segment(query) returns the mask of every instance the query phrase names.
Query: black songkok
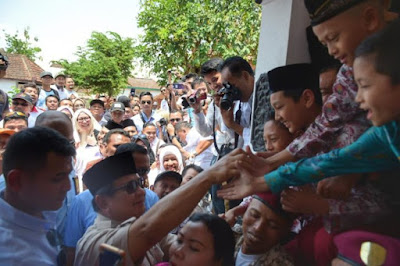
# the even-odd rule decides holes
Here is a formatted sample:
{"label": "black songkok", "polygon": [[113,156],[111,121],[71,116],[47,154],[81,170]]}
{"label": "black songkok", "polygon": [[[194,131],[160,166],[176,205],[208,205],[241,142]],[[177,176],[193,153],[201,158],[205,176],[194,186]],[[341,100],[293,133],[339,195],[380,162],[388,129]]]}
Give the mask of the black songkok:
{"label": "black songkok", "polygon": [[272,93],[280,91],[285,91],[299,89],[310,89],[319,90],[319,74],[314,67],[310,64],[293,64],[285,66],[276,68],[268,72],[268,77],[270,89]]}
{"label": "black songkok", "polygon": [[311,19],[311,26],[315,26],[341,13],[347,10],[360,3],[366,0],[305,0],[305,5],[307,9]]}

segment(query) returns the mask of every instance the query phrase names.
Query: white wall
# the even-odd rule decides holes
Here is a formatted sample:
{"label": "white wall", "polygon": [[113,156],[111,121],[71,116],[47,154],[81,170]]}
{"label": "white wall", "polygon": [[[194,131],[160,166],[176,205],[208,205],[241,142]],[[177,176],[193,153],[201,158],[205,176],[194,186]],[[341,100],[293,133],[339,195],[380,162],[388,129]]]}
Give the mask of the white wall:
{"label": "white wall", "polygon": [[262,3],[262,16],[256,71],[256,80],[263,73],[267,72],[273,68],[289,64],[310,62],[308,51],[308,47],[305,30],[309,23],[309,18],[304,5],[304,1],[300,0],[264,0]]}
{"label": "white wall", "polygon": [[1,89],[6,92],[10,91],[10,89],[11,91],[13,86],[17,86],[17,82],[15,80],[1,79],[0,80],[0,89]]}

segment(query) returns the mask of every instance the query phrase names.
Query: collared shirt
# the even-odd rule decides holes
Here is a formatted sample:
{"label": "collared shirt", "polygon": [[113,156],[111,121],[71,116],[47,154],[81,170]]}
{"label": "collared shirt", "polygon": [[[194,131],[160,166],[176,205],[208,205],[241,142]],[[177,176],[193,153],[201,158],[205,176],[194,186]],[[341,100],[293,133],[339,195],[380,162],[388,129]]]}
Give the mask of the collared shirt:
{"label": "collared shirt", "polygon": [[366,132],[354,143],[344,148],[335,150],[309,159],[304,159],[294,163],[289,163],[264,176],[266,182],[271,190],[276,193],[290,186],[297,186],[309,183],[314,183],[319,181],[324,178],[334,176],[353,173],[357,173],[376,172],[390,170],[400,170],[400,122],[393,121],[380,127],[372,127]]}
{"label": "collared shirt", "polygon": [[[135,216],[121,223],[112,220],[100,214],[99,213],[96,219],[94,225],[90,227],[78,243],[76,251],[75,261],[74,265],[78,266],[85,265],[98,265],[98,259],[100,254],[99,247],[103,242],[126,251],[125,262],[126,266],[134,265],[128,251],[128,238],[130,226],[136,221]],[[164,254],[163,250],[169,251],[166,249],[161,250],[162,244],[161,242],[155,245],[147,251],[143,260],[139,265],[146,266],[154,265],[159,262],[162,262]],[[172,238],[168,236],[163,239],[163,242],[169,242],[164,247],[168,247]]]}
{"label": "collared shirt", "polygon": [[[161,118],[158,114],[153,111],[152,112],[150,116],[148,118],[144,112],[140,112],[140,113],[132,117],[132,119],[137,128],[139,134],[142,132],[144,123],[152,122],[154,124],[160,120]],[[157,132],[158,134],[158,130],[157,128]]]}
{"label": "collared shirt", "polygon": [[[65,232],[65,226],[67,218],[68,210],[70,209],[71,205],[71,204],[74,200],[76,194],[74,180],[73,182],[73,177],[75,177],[75,172],[73,169],[69,175],[69,177],[71,185],[71,189],[67,192],[66,197],[63,203],[63,204],[59,210],[53,212],[56,218],[56,226],[58,234],[62,237],[61,241],[63,241],[64,236]],[[2,192],[5,188],[5,183],[4,174],[0,175],[0,192]],[[47,212],[50,213],[52,212]]]}
{"label": "collared shirt", "polygon": [[[85,233],[88,228],[94,223],[97,213],[94,211],[92,203],[93,197],[89,190],[86,190],[81,193],[75,197],[75,199],[72,203],[71,207],[68,213],[66,225],[65,230],[65,245],[68,247],[75,247],[80,239]],[[147,212],[150,208],[154,205],[159,201],[157,194],[150,190],[145,189],[145,207]]]}
{"label": "collared shirt", "polygon": [[339,71],[333,88],[333,92],[323,106],[322,112],[308,128],[303,135],[293,141],[287,148],[291,154],[299,158],[310,157],[322,152],[327,152],[334,148],[343,147],[355,141],[370,125],[365,116],[365,112],[361,110],[355,100],[358,88],[354,78],[353,69],[344,64]]}
{"label": "collared shirt", "polygon": [[30,128],[35,126],[36,119],[40,114],[44,112],[41,108],[39,108],[36,106],[34,106],[29,114],[28,121],[28,127]]}
{"label": "collared shirt", "polygon": [[240,106],[240,108],[242,113],[240,121],[240,124],[243,128],[242,136],[239,136],[238,146],[236,147],[240,148],[244,148],[246,146],[250,145],[251,131],[251,119],[252,111],[253,97],[254,93],[252,93],[248,101],[244,102],[236,101],[235,104],[233,112],[235,117]]}
{"label": "collared shirt", "polygon": [[53,212],[47,212],[43,213],[44,219],[32,216],[15,208],[7,203],[4,199],[4,190],[0,194],[0,265],[56,265],[57,256],[60,250],[58,246],[52,246],[46,236],[49,230],[55,230],[55,217]]}
{"label": "collared shirt", "polygon": [[[194,113],[193,112],[195,128],[199,134],[203,137],[213,136],[214,124],[214,111],[215,113],[215,126],[218,126],[220,130],[216,130],[216,143],[219,148],[223,145],[226,144],[234,145],[235,135],[234,130],[227,128],[224,124],[219,107],[214,105],[214,102],[211,102],[208,107],[207,114],[205,117],[203,113],[204,112]],[[215,150],[214,154],[217,155]]]}

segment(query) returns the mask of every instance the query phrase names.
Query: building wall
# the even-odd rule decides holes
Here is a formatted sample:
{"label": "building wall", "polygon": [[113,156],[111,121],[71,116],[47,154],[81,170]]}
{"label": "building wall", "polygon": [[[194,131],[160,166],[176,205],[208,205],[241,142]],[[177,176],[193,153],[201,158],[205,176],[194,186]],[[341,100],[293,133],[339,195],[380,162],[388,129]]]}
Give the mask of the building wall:
{"label": "building wall", "polygon": [[1,89],[6,92],[11,91],[13,86],[17,86],[18,82],[14,80],[0,79],[0,89]]}

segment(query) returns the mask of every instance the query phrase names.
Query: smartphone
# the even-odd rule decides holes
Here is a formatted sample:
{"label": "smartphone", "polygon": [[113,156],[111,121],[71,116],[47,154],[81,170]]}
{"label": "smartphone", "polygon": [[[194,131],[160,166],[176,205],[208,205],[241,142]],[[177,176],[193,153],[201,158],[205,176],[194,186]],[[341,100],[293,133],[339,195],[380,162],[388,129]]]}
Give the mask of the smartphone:
{"label": "smartphone", "polygon": [[185,89],[185,85],[183,84],[178,83],[174,83],[173,85],[173,89],[176,89],[181,90]]}
{"label": "smartphone", "polygon": [[125,266],[125,251],[123,250],[107,244],[104,243],[99,246],[100,250],[99,265],[102,266]]}

